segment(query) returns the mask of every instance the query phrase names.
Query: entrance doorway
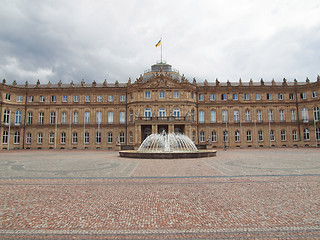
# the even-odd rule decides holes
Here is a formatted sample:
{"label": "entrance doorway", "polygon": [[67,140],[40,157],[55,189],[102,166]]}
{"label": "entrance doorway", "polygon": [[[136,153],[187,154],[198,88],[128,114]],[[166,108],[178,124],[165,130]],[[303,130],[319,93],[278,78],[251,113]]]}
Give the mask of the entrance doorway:
{"label": "entrance doorway", "polygon": [[162,133],[164,130],[167,134],[168,132],[168,125],[158,125],[158,133]]}
{"label": "entrance doorway", "polygon": [[141,135],[142,142],[150,135],[152,134],[152,126],[150,125],[145,125],[141,126],[141,131],[142,137]]}

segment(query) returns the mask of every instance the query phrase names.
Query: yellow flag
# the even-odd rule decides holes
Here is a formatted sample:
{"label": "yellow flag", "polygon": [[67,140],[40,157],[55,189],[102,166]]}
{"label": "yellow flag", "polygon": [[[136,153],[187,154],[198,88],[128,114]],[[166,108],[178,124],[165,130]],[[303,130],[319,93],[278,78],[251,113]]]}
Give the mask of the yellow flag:
{"label": "yellow flag", "polygon": [[161,40],[159,40],[159,42],[154,46],[157,47],[161,45]]}

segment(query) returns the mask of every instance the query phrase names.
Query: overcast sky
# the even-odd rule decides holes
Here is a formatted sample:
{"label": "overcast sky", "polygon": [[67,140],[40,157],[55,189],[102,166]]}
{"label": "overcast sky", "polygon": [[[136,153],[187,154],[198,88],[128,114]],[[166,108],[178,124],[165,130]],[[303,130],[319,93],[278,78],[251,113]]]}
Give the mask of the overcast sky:
{"label": "overcast sky", "polygon": [[0,9],[0,77],[10,83],[14,80],[23,84],[26,80],[34,84],[39,78],[41,83],[56,83],[61,79],[63,83],[80,82],[83,78],[88,84],[95,80],[101,84],[105,79],[110,82],[127,82],[129,77],[134,80],[160,58],[160,47],[156,48],[155,44],[162,38],[164,60],[182,73],[190,80],[194,77],[199,81],[215,81],[216,77],[221,81],[238,81],[240,77],[245,81],[253,80],[258,82],[262,78],[266,81],[281,81],[284,77],[291,81],[295,78],[299,81],[305,81],[307,76],[314,82],[320,70],[320,0],[164,0],[107,0],[101,1],[61,0],[1,0]]}

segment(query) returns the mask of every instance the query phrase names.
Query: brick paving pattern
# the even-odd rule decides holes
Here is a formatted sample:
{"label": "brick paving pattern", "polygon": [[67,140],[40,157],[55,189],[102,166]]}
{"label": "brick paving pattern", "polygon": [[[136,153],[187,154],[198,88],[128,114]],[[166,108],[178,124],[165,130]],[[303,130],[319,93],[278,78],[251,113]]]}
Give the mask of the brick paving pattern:
{"label": "brick paving pattern", "polygon": [[[0,154],[0,239],[178,239],[320,239],[320,175],[319,168],[320,162],[319,151],[315,149],[291,150],[273,149],[261,151],[252,151],[236,150],[218,153],[218,157],[214,158],[191,161],[187,159],[175,160],[131,160],[118,158],[115,152],[93,151],[51,151],[54,157],[41,161],[42,157],[49,155],[43,151],[20,151]],[[65,159],[65,163],[54,164],[54,158]],[[265,156],[273,156],[269,163],[264,162]],[[279,158],[274,156],[279,150]]]}

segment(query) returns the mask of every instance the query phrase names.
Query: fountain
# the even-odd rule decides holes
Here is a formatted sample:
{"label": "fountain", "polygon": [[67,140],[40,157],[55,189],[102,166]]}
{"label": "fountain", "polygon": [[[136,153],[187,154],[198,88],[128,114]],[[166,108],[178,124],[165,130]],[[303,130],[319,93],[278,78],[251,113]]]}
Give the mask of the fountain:
{"label": "fountain", "polygon": [[194,143],[190,139],[189,137],[183,134],[177,133],[168,133],[163,132],[159,134],[152,134],[147,137],[142,143],[137,151],[120,151],[119,153],[121,157],[138,158],[159,158],[163,159],[182,158],[195,158],[216,156],[216,150],[198,150]]}

